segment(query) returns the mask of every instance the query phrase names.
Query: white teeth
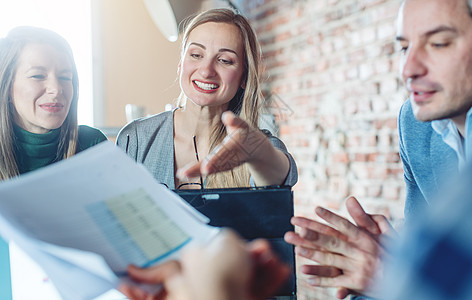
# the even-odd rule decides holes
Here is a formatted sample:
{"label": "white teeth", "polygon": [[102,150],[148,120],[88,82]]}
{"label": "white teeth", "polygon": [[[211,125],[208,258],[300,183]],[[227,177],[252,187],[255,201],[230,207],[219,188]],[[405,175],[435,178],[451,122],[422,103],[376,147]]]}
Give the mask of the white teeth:
{"label": "white teeth", "polygon": [[209,84],[197,81],[194,81],[195,84],[200,88],[206,90],[210,90],[218,88],[219,86],[215,84]]}

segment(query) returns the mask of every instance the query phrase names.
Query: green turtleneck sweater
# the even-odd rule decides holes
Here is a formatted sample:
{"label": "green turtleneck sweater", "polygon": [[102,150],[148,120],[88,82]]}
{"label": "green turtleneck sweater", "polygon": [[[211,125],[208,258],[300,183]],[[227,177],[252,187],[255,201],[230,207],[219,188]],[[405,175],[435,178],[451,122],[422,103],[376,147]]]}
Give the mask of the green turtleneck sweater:
{"label": "green turtleneck sweater", "polygon": [[[14,126],[14,131],[16,139],[15,155],[20,175],[48,165],[63,158],[56,159],[56,157],[59,140],[60,129],[51,130],[51,131],[45,134],[37,134],[26,131],[15,125]],[[77,153],[95,145],[107,139],[103,133],[97,129],[83,125],[80,125],[78,133],[78,146]]]}

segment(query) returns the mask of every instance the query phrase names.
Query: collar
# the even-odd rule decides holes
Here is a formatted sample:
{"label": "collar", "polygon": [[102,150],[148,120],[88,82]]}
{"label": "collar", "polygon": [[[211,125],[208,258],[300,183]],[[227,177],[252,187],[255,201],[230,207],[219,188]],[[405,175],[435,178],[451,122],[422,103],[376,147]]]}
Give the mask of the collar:
{"label": "collar", "polygon": [[55,157],[57,152],[58,144],[59,144],[60,128],[52,130],[50,132],[43,134],[38,134],[29,132],[21,128],[15,124],[13,124],[13,129],[15,134],[16,142],[15,140],[16,147],[26,155],[30,157],[40,158],[49,157]]}
{"label": "collar", "polygon": [[453,149],[456,153],[458,157],[459,165],[460,170],[464,166],[467,161],[472,161],[472,109],[471,107],[467,113],[465,125],[465,137],[462,137],[458,131],[454,123],[449,119],[439,120],[435,120],[430,123],[434,131],[438,133],[442,137],[443,141]]}

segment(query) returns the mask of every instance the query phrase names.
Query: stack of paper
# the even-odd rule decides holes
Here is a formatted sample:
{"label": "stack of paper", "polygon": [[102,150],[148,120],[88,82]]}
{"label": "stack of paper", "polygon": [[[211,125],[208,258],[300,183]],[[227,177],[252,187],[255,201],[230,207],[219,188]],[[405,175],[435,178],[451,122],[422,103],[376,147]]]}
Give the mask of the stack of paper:
{"label": "stack of paper", "polygon": [[126,268],[130,263],[144,267],[178,257],[180,249],[194,243],[205,243],[217,233],[218,229],[206,225],[208,220],[170,190],[155,181],[147,170],[133,161],[110,142],[104,142],[71,158],[0,184],[0,234],[7,240],[14,241],[46,271],[64,299],[92,299],[117,286],[120,280],[126,280]]}

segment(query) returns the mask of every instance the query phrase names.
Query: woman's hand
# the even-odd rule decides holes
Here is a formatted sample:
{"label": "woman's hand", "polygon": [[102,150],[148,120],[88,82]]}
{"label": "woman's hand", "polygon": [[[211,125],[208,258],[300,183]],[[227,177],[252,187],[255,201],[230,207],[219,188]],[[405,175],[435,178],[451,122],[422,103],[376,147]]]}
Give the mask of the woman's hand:
{"label": "woman's hand", "polygon": [[249,170],[257,185],[277,185],[283,183],[288,173],[290,165],[287,156],[282,152],[274,148],[267,137],[258,129],[252,127],[242,119],[238,117],[231,112],[228,111],[222,114],[222,122],[226,127],[227,135],[220,145],[214,148],[208,156],[201,162],[197,163],[193,163],[177,171],[177,177],[181,179],[196,177],[200,175],[207,175],[224,171],[230,170],[247,162]]}

